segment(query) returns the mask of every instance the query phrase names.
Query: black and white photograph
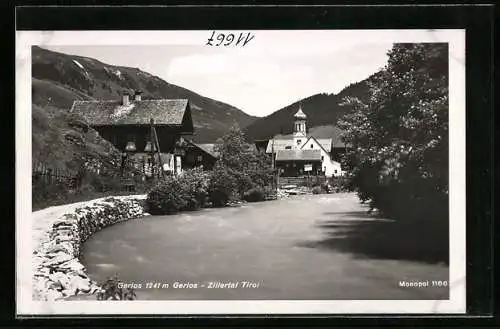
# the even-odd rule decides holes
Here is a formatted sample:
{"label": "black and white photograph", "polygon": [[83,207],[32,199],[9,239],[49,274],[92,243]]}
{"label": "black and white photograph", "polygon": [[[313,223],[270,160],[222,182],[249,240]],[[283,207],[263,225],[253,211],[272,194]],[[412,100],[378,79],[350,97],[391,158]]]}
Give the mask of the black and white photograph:
{"label": "black and white photograph", "polygon": [[18,311],[25,314],[48,314],[375,313],[465,313],[465,32],[461,30],[205,30],[193,31],[18,31],[16,37],[16,145],[23,160],[16,163],[18,187],[27,193],[18,204],[16,220]]}

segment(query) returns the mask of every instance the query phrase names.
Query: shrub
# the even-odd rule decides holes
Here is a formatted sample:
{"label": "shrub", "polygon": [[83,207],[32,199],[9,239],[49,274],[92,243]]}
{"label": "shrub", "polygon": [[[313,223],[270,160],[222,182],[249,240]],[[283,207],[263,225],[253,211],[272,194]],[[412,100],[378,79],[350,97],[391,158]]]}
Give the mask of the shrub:
{"label": "shrub", "polygon": [[253,188],[249,190],[244,193],[243,199],[248,202],[254,202],[265,201],[266,197],[266,194],[263,188],[257,187],[258,188]]}
{"label": "shrub", "polygon": [[196,169],[185,170],[179,178],[180,182],[182,186],[182,195],[186,202],[186,204],[183,210],[195,210],[205,206],[208,192],[209,175],[200,168],[194,168]]}
{"label": "shrub", "polygon": [[347,192],[350,190],[349,186],[349,182],[347,178],[342,176],[338,176],[340,177],[331,177],[328,182],[328,184],[330,187],[331,192],[338,193],[343,192]]}
{"label": "shrub", "polygon": [[40,178],[34,180],[32,187],[32,200],[33,208],[37,209],[49,205],[63,203],[67,199],[68,195],[68,191],[67,184],[63,182],[55,182],[50,184],[45,182]]}
{"label": "shrub", "polygon": [[187,202],[184,197],[181,184],[178,178],[174,176],[170,176],[165,178],[152,189],[148,193],[146,201],[147,207],[147,211],[152,214],[169,214],[177,212],[186,207]]}
{"label": "shrub", "polygon": [[235,192],[236,188],[236,184],[234,178],[225,167],[219,164],[216,164],[210,178],[208,192],[209,190],[209,198],[213,206],[225,206],[233,196]]}
{"label": "shrub", "polygon": [[321,186],[314,186],[312,189],[312,193],[315,194],[322,194],[326,192]]}
{"label": "shrub", "polygon": [[120,191],[121,187],[121,182],[119,177],[108,176],[106,175],[101,175],[93,173],[88,173],[88,178],[89,184],[93,187],[95,191],[100,192],[116,191]]}
{"label": "shrub", "polygon": [[208,175],[200,169],[186,170],[181,176],[166,176],[153,188],[149,192],[146,199],[147,211],[152,214],[171,214],[179,211],[190,210],[195,210],[204,206],[208,190]]}
{"label": "shrub", "polygon": [[249,174],[242,172],[241,172],[234,170],[229,170],[229,172],[233,177],[234,181],[236,184],[236,188],[237,196],[239,199],[244,198],[244,196],[245,192],[254,187],[254,183],[251,178]]}
{"label": "shrub", "polygon": [[265,200],[276,200],[277,198],[277,190],[271,186],[265,186],[264,188],[265,196]]}
{"label": "shrub", "polygon": [[123,282],[116,276],[113,277],[109,277],[102,285],[102,291],[98,292],[96,296],[96,300],[136,300],[137,296],[133,288],[123,288],[122,286]]}

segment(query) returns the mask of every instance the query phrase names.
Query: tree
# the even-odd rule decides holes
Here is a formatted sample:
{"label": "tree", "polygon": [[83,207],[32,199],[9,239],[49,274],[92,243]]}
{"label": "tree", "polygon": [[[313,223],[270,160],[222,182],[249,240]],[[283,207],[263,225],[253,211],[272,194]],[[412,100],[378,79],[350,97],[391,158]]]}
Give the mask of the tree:
{"label": "tree", "polygon": [[228,133],[218,140],[214,151],[220,156],[216,167],[218,168],[217,172],[222,172],[227,173],[231,178],[231,185],[235,185],[235,192],[240,199],[245,192],[254,187],[264,187],[272,182],[272,169],[270,159],[267,155],[258,153],[252,145],[246,142],[246,138],[244,134],[238,126],[233,126]]}
{"label": "tree", "polygon": [[357,192],[362,200],[369,200],[372,206],[377,208],[387,215],[394,217],[422,216],[443,217],[447,210],[448,201],[448,51],[447,44],[395,44],[388,54],[389,58],[388,63],[381,72],[372,77],[368,101],[363,102],[356,98],[346,98],[343,105],[352,107],[352,111],[341,120],[339,126],[344,130],[343,139],[353,147],[347,153],[343,161],[349,173],[350,186]]}

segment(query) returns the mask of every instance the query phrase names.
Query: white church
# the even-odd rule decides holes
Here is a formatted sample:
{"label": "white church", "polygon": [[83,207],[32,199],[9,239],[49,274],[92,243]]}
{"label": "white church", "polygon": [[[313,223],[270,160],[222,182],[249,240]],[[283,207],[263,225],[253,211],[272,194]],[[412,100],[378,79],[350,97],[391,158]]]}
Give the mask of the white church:
{"label": "white church", "polygon": [[345,146],[341,141],[337,141],[335,146],[332,138],[316,138],[312,135],[308,135],[306,123],[307,117],[299,105],[299,109],[294,116],[294,127],[293,134],[287,135],[278,135],[268,141],[266,153],[274,155],[276,167],[282,171],[282,176],[303,176],[307,175],[342,176],[344,173],[341,168],[340,159],[340,154],[345,152]]}

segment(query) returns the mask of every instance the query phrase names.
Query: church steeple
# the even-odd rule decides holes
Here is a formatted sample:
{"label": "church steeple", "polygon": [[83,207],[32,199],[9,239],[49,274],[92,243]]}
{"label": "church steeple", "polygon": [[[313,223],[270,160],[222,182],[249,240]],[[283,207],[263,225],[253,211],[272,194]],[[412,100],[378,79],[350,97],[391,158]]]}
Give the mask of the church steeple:
{"label": "church steeple", "polygon": [[301,119],[305,120],[307,117],[306,115],[302,110],[301,106],[299,104],[299,109],[295,115],[293,116],[297,119]]}
{"label": "church steeple", "polygon": [[294,116],[294,143],[298,149],[299,148],[301,147],[302,143],[304,143],[307,136],[306,129],[306,120],[307,116],[306,115],[302,110],[301,106],[299,104],[299,109]]}

